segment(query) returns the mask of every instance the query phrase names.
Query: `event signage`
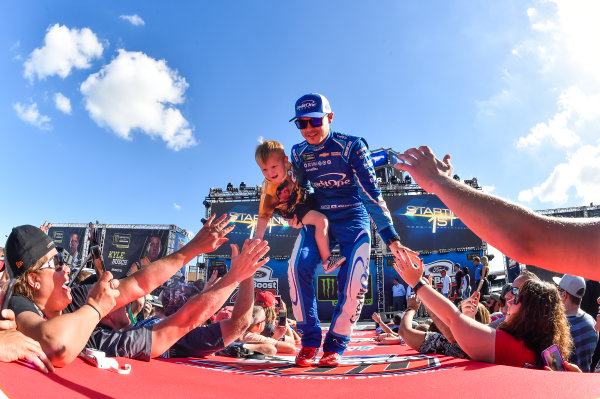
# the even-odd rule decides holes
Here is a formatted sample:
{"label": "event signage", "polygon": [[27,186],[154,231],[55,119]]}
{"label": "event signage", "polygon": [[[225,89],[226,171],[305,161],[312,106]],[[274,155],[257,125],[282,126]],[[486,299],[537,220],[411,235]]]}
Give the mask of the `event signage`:
{"label": "event signage", "polygon": [[404,245],[416,251],[448,249],[453,250],[461,248],[481,248],[484,242],[469,229],[465,225],[451,210],[447,208],[437,196],[428,194],[422,195],[388,196],[385,199],[392,216],[394,226],[401,238]]}
{"label": "event signage", "polygon": [[125,277],[130,270],[134,271],[144,267],[166,255],[169,230],[165,229],[142,229],[120,228],[107,228],[106,230],[102,252],[105,266],[112,273],[115,278],[120,278]]}
{"label": "event signage", "polygon": [[[234,202],[212,203],[212,213],[219,217],[224,214],[235,217],[235,229],[227,235],[229,242],[210,253],[210,256],[231,256],[231,248],[229,244],[237,244],[241,248],[247,238],[254,234],[258,218],[259,201],[247,201],[243,202]],[[270,251],[268,255],[272,258],[290,256],[299,230],[289,226],[286,220],[278,215],[274,215],[268,223],[264,238],[269,242]]]}
{"label": "event signage", "polygon": [[86,229],[85,224],[80,227],[51,227],[48,232],[49,237],[51,237],[57,247],[61,247],[67,250],[73,258],[73,267],[79,267],[81,263],[87,256],[87,254],[82,254],[82,250],[84,245]]}

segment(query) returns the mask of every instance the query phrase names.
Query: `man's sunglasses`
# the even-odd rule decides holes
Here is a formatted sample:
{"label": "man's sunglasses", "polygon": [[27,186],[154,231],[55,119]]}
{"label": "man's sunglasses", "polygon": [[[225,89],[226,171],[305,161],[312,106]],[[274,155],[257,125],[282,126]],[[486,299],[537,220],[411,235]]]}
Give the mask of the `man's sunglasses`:
{"label": "man's sunglasses", "polygon": [[326,115],[322,117],[315,117],[308,119],[303,120],[301,119],[297,119],[295,120],[295,124],[298,129],[306,129],[309,123],[313,127],[321,127],[323,124],[323,118],[328,115]]}

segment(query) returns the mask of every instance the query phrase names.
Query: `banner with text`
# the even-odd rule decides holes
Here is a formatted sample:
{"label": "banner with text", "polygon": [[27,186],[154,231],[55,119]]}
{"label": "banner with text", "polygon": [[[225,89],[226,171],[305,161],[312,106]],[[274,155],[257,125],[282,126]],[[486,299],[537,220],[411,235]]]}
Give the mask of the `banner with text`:
{"label": "banner with text", "polygon": [[107,270],[112,272],[115,278],[120,278],[125,277],[131,268],[135,265],[134,269],[138,268],[142,268],[166,255],[167,246],[167,242],[169,235],[169,230],[163,229],[138,229],[116,228],[107,228],[104,241],[103,252],[103,259]]}

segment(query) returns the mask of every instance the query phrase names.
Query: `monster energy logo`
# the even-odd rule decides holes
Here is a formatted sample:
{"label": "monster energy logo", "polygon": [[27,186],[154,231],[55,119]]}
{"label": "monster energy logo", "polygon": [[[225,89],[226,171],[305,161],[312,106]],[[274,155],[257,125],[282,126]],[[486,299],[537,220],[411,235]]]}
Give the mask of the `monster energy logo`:
{"label": "monster energy logo", "polygon": [[[330,301],[334,305],[338,302],[338,289],[337,276],[332,276],[322,275],[317,277],[317,301]],[[373,276],[369,275],[368,282],[368,290],[364,298],[364,305],[373,305],[372,284],[372,277]]]}

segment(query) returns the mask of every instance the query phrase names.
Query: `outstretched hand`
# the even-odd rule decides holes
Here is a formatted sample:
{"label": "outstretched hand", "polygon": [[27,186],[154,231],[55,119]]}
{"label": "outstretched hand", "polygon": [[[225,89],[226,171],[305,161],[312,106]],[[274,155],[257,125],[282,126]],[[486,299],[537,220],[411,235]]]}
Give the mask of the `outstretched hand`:
{"label": "outstretched hand", "polygon": [[191,245],[196,248],[196,253],[208,253],[213,251],[229,240],[225,236],[234,229],[235,225],[229,223],[236,219],[232,216],[222,215],[219,219],[215,221],[215,215],[213,214],[204,225],[203,227],[190,242],[188,245]]}
{"label": "outstretched hand", "polygon": [[33,364],[36,368],[45,373],[54,372],[54,367],[42,349],[38,342],[16,330],[8,330],[4,331],[0,331],[0,361],[9,362],[19,360],[24,360]]}
{"label": "outstretched hand", "polygon": [[47,234],[48,230],[52,227],[52,224],[47,222],[48,221],[44,221],[44,223],[40,226],[40,230]]}
{"label": "outstretched hand", "polygon": [[473,319],[474,319],[478,309],[479,301],[480,297],[480,293],[476,291],[468,298],[463,301],[461,305],[461,312],[465,315]]}
{"label": "outstretched hand", "polygon": [[240,282],[254,275],[256,271],[271,259],[268,257],[263,258],[270,249],[267,241],[258,239],[250,240],[246,239],[241,252],[236,244],[231,245],[232,250],[231,267],[229,273],[233,273],[236,281]]}
{"label": "outstretched hand", "polygon": [[420,280],[424,269],[423,260],[419,258],[417,253],[407,248],[403,247],[400,250],[394,253],[395,262],[393,266],[400,275],[404,281],[408,283],[413,288]]}
{"label": "outstretched hand", "polygon": [[453,168],[450,162],[451,156],[448,154],[444,156],[443,160],[439,160],[428,146],[420,146],[422,147],[408,149],[402,154],[397,155],[405,163],[398,163],[393,166],[396,168],[408,172],[414,179],[416,183],[428,192],[434,192],[434,183],[438,180],[448,178],[452,178]]}

